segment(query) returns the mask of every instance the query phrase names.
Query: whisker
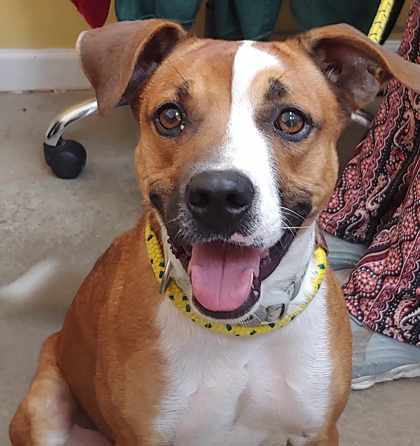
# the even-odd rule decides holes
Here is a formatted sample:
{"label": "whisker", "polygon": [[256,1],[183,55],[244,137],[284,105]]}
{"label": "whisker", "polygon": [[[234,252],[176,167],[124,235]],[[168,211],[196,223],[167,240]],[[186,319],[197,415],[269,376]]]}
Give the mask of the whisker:
{"label": "whisker", "polygon": [[293,210],[283,206],[280,206],[280,209],[286,212],[288,212],[295,215],[300,218],[304,219],[305,217],[305,216]]}
{"label": "whisker", "polygon": [[281,227],[280,229],[282,229],[289,230],[293,235],[293,232],[292,228],[293,228],[290,224],[288,217],[285,214],[283,217],[284,222],[286,225]]}
{"label": "whisker", "polygon": [[290,229],[295,229],[310,228],[311,226],[312,225],[307,225],[305,226],[285,226],[279,228],[281,229],[285,229],[283,230]]}
{"label": "whisker", "polygon": [[286,225],[279,228],[281,229],[288,230],[294,236],[296,231],[293,231],[293,229],[297,229],[297,227],[291,226],[288,218],[287,215],[284,215],[283,218],[284,222]]}
{"label": "whisker", "polygon": [[166,225],[167,224],[171,224],[177,222],[177,220],[181,220],[182,219],[182,215],[180,214],[178,215],[172,219],[167,221]]}

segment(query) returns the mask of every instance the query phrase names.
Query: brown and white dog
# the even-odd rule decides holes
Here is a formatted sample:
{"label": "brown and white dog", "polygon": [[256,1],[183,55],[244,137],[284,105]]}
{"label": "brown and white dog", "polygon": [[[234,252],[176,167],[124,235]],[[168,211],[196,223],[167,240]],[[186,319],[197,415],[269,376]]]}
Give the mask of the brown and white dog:
{"label": "brown and white dog", "polygon": [[[67,444],[114,444],[118,446],[261,446],[278,445],[284,432],[291,445],[338,445],[336,424],[348,397],[351,374],[351,335],[341,290],[329,270],[310,306],[284,328],[256,336],[232,337],[196,325],[160,293],[146,249],[144,234],[149,221],[173,267],[170,273],[183,290],[193,312],[210,321],[236,325],[246,323],[258,309],[292,305],[299,296],[316,242],[315,219],[332,192],[337,175],[336,142],[352,112],[370,101],[392,76],[414,89],[420,90],[420,69],[371,42],[363,35],[345,24],[323,27],[283,42],[262,43],[217,41],[192,37],[174,22],[152,20],[140,22],[123,22],[83,33],[78,43],[84,70],[96,91],[100,110],[105,113],[122,101],[130,103],[138,121],[141,136],[135,158],[140,187],[146,202],[146,213],[135,228],[117,239],[100,259],[82,285],[68,313],[62,330],[48,338],[43,347],[37,373],[11,424],[10,435],[14,446],[55,446]],[[75,425],[95,427],[97,433]]]}

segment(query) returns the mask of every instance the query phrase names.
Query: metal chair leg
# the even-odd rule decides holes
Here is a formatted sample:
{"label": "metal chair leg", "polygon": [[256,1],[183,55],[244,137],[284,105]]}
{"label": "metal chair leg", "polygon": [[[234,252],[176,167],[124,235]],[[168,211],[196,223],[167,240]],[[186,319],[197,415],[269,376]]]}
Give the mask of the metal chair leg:
{"label": "metal chair leg", "polygon": [[85,166],[87,157],[86,151],[82,145],[76,141],[63,139],[63,135],[67,127],[72,124],[97,112],[98,107],[96,99],[89,99],[70,108],[55,117],[51,123],[45,135],[44,144],[44,155],[47,163],[58,178],[69,179],[76,178]]}

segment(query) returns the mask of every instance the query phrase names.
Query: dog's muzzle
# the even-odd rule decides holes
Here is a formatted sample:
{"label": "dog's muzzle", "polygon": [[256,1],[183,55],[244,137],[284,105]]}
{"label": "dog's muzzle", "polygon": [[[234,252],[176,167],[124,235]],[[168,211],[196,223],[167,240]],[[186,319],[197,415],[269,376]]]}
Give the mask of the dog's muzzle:
{"label": "dog's muzzle", "polygon": [[275,269],[286,252],[294,237],[295,231],[282,231],[276,244],[267,248],[261,245],[256,237],[250,242],[250,235],[259,235],[255,232],[257,223],[256,212],[258,196],[251,180],[241,172],[234,170],[218,170],[214,169],[195,173],[186,184],[178,209],[184,210],[177,215],[176,211],[169,215],[167,227],[170,245],[174,254],[181,262],[190,279],[192,290],[192,302],[199,313],[215,319],[235,320],[243,317],[250,312],[260,299],[261,282]]}

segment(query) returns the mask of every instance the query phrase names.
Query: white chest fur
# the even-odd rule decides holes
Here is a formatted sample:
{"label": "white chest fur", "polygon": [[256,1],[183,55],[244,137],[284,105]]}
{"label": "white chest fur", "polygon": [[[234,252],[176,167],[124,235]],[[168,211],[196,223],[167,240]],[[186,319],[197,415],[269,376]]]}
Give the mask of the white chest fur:
{"label": "white chest fur", "polygon": [[331,362],[329,354],[328,328],[325,283],[315,299],[299,317],[283,329],[269,334],[252,337],[238,338],[215,334],[196,326],[166,300],[160,306],[157,322],[161,330],[160,346],[168,364],[166,375],[168,385],[160,407],[160,414],[155,420],[154,427],[170,446],[196,445],[205,446],[221,445],[228,446],[275,446],[284,432],[291,434],[314,434],[321,428],[328,408],[331,373]]}

